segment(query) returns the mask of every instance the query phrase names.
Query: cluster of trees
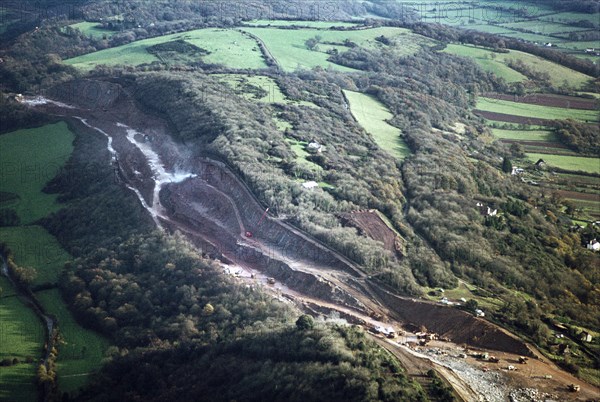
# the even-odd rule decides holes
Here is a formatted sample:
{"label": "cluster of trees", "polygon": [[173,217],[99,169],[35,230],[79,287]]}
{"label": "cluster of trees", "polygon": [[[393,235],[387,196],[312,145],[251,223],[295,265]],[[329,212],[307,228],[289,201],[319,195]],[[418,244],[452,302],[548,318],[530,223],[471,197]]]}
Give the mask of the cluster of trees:
{"label": "cluster of trees", "polygon": [[[418,234],[435,250],[438,263],[429,265],[425,279],[430,286],[454,275],[461,276],[509,301],[514,301],[510,293],[502,291],[502,287],[522,290],[534,296],[545,309],[595,327],[600,324],[593,312],[599,293],[594,281],[598,272],[598,257],[582,248],[577,238],[572,241],[567,229],[556,225],[562,204],[550,195],[522,188],[500,172],[501,167],[499,155],[506,154],[502,147],[484,145],[477,135],[484,129],[466,119],[466,109],[472,100],[470,94],[484,91],[486,87],[501,87],[493,78],[479,72],[477,77],[468,73],[479,69],[457,68],[462,65],[448,56],[423,54],[398,60],[361,49],[347,52],[337,57],[347,58],[349,64],[361,59],[362,66],[377,71],[370,78],[369,85],[379,87],[371,91],[392,110],[395,116],[392,123],[400,127],[414,154],[403,163],[402,170],[408,204],[407,219]],[[496,317],[510,325],[523,324],[517,329],[542,342],[548,333],[537,309],[507,309]],[[451,134],[444,134],[431,128],[450,131],[457,120],[472,124],[462,140]],[[477,205],[477,201],[500,209],[501,216],[496,223],[485,219]],[[410,85],[402,85],[405,73],[411,77]],[[455,96],[444,96],[442,90],[455,92]],[[562,246],[558,247],[552,239],[559,239]],[[477,154],[478,162],[467,159]],[[413,272],[418,279],[424,277],[418,275],[413,264]],[[447,81],[457,83],[454,89]],[[433,63],[432,58],[445,58]],[[413,63],[417,70],[410,70]],[[520,317],[513,316],[518,310]]]}
{"label": "cluster of trees", "polygon": [[135,235],[111,249],[99,249],[69,264],[61,280],[61,289],[80,321],[104,333],[113,340],[112,360],[94,383],[78,400],[99,400],[128,398],[150,400],[199,400],[210,396],[211,400],[247,399],[252,400],[295,399],[310,400],[398,400],[417,401],[425,399],[421,390],[409,381],[395,361],[369,341],[361,328],[323,326],[304,316],[294,323],[291,309],[257,289],[232,282],[216,263],[200,258],[195,250],[180,237],[155,232],[147,235]]}
{"label": "cluster of trees", "polygon": [[574,150],[580,153],[598,157],[600,154],[600,129],[597,125],[583,124],[573,120],[570,119],[566,120],[553,122],[554,130],[560,141]]}

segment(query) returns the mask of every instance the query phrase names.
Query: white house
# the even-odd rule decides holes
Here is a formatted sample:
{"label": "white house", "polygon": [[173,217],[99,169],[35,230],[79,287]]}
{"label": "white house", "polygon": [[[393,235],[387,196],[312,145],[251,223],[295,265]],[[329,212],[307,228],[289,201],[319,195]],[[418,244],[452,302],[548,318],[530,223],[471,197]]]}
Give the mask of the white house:
{"label": "white house", "polygon": [[592,239],[587,245],[587,249],[597,252],[598,251],[600,251],[600,241],[599,243],[596,239]]}
{"label": "white house", "polygon": [[479,317],[484,317],[485,315],[485,313],[480,309],[476,309],[475,312],[476,316]]}
{"label": "white house", "polygon": [[487,210],[487,215],[490,216],[496,216],[498,211],[497,209],[492,210],[488,205]]}
{"label": "white house", "polygon": [[322,151],[322,145],[315,141],[311,142],[307,145],[307,150],[310,152],[317,153],[321,153]]}
{"label": "white house", "polygon": [[312,189],[316,187],[318,187],[318,183],[314,181],[308,181],[302,184],[303,188],[308,189]]}

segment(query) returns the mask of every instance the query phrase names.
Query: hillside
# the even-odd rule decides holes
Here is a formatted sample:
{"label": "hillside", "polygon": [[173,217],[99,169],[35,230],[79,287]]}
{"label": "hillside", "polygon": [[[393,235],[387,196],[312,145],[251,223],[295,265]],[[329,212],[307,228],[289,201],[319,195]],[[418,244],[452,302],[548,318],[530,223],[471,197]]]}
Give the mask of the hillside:
{"label": "hillside", "polygon": [[[398,1],[338,1],[293,7],[286,1],[242,1],[231,6],[177,2],[80,2],[65,11],[57,1],[1,7],[0,88],[0,140],[3,168],[0,172],[0,242],[4,266],[0,283],[0,313],[15,331],[35,331],[38,337],[9,336],[0,357],[0,399],[14,400],[159,400],[518,400],[533,389],[544,399],[569,400],[598,397],[600,260],[594,241],[600,238],[600,165],[598,161],[598,71],[589,54],[573,48],[595,43],[595,9],[586,0],[565,6],[549,0],[516,8],[514,2],[481,2],[468,17],[457,2],[444,2],[434,9]],[[568,392],[571,383],[580,385],[580,393]]]}

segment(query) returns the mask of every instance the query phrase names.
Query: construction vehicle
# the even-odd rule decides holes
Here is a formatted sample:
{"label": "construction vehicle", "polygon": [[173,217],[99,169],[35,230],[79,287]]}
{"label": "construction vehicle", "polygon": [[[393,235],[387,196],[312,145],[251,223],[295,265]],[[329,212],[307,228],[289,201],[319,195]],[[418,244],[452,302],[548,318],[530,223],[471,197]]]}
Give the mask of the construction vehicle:
{"label": "construction vehicle", "polygon": [[579,392],[580,390],[580,385],[576,384],[570,384],[568,387],[569,391],[574,392]]}
{"label": "construction vehicle", "polygon": [[[256,227],[259,227],[262,222],[266,216],[269,210],[269,208],[267,208],[262,215],[258,223],[257,223]],[[245,233],[245,237],[250,238],[254,237],[253,236],[253,233],[250,231],[246,231]]]}

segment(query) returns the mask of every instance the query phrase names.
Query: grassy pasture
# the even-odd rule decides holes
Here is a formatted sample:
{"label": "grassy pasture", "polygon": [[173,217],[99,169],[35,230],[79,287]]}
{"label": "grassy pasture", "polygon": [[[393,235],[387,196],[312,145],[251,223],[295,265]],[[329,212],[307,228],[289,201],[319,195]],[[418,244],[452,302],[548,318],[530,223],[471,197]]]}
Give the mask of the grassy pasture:
{"label": "grassy pasture", "polygon": [[262,26],[271,26],[276,27],[283,26],[287,27],[291,26],[300,27],[316,28],[327,29],[333,27],[354,27],[360,25],[359,23],[346,22],[334,21],[313,21],[291,20],[253,20],[244,22],[245,25]]}
{"label": "grassy pasture", "polygon": [[558,141],[558,140],[553,132],[545,130],[518,130],[496,129],[492,129],[494,136],[500,139],[514,140],[527,141],[537,141],[554,142]]}
{"label": "grassy pasture", "polygon": [[308,142],[304,141],[300,141],[286,137],[286,141],[290,144],[292,150],[296,156],[296,161],[299,165],[303,165],[311,169],[319,171],[324,170],[321,166],[311,161],[307,160],[307,157],[311,155],[306,149]]}
{"label": "grassy pasture", "polygon": [[[449,44],[443,51],[464,57],[472,58],[483,70],[491,72],[502,78],[508,83],[525,81],[527,77],[515,70],[509,67],[502,61],[497,58],[499,54],[487,49],[463,45]],[[496,56],[492,56],[493,53]]]}
{"label": "grassy pasture", "polygon": [[[19,364],[7,367],[0,367],[0,401],[37,401],[37,392],[35,384],[35,375],[37,367],[37,363],[42,356],[42,347],[44,343],[45,334],[43,325],[36,315],[15,296],[10,296],[10,284],[4,277],[0,277],[0,287],[3,291],[0,295],[0,360],[7,358],[11,359],[16,358],[20,360]],[[26,363],[27,357],[34,358],[34,363]]]}
{"label": "grassy pasture", "polygon": [[222,64],[228,67],[237,68],[259,69],[267,67],[256,41],[238,30],[210,28],[212,29],[201,29],[136,41],[128,44],[91,53],[66,60],[65,63],[83,70],[89,70],[100,64],[113,65],[137,65],[159,61],[157,57],[145,50],[154,45],[177,40],[183,40],[211,53],[202,57],[202,61],[207,63]]}
{"label": "grassy pasture", "polygon": [[292,104],[316,108],[317,106],[311,102],[291,100],[283,93],[275,80],[268,76],[237,74],[215,74],[214,76],[229,86],[237,93],[249,100],[263,103],[284,104]]}
{"label": "grassy pasture", "polygon": [[543,158],[548,165],[567,170],[576,171],[581,171],[600,174],[600,159],[587,157],[555,155],[536,153],[527,153],[527,158],[534,163]]}
{"label": "grassy pasture", "polygon": [[55,176],[66,161],[73,150],[72,144],[74,136],[63,121],[55,124],[33,129],[23,129],[0,136],[0,154],[2,161],[2,169],[0,169],[0,191],[14,193],[21,198],[14,207],[23,224],[29,224],[60,208],[56,201],[56,195],[45,194],[41,192],[46,183]]}
{"label": "grassy pasture", "polygon": [[71,28],[80,30],[83,34],[89,37],[98,38],[96,39],[102,38],[105,34],[108,38],[115,32],[106,29],[102,29],[98,23],[94,22],[82,22],[69,25]]}
{"label": "grassy pasture", "polygon": [[599,25],[600,17],[600,13],[591,13],[569,12],[561,12],[540,17],[540,20],[549,21],[553,22],[557,21],[565,23],[575,23],[579,21],[583,20]]}
{"label": "grassy pasture", "polygon": [[15,257],[15,262],[21,266],[34,267],[37,272],[37,276],[33,284],[34,286],[39,284],[48,283],[56,283],[65,262],[71,258],[67,252],[62,248],[56,239],[51,235],[41,226],[21,226],[17,227],[6,227],[0,228],[0,237],[2,241],[8,244]]}
{"label": "grassy pasture", "polygon": [[353,115],[359,123],[368,133],[372,135],[377,145],[399,160],[403,159],[410,154],[409,148],[401,137],[401,130],[386,122],[394,116],[390,112],[381,102],[369,95],[357,92],[344,90],[344,92],[350,104],[350,108]]}
{"label": "grassy pasture", "polygon": [[509,82],[515,82],[526,79],[523,75],[509,68],[506,64],[511,60],[520,60],[531,69],[535,71],[544,72],[549,74],[550,80],[554,85],[559,86],[566,82],[568,86],[578,90],[591,79],[591,77],[568,68],[533,55],[523,52],[511,50],[507,53],[495,53],[489,49],[467,45],[461,45],[449,44],[444,51],[466,57],[470,57],[483,68],[488,71],[492,71]]}
{"label": "grassy pasture", "polygon": [[477,103],[476,108],[480,110],[526,117],[545,119],[566,119],[570,118],[582,121],[593,122],[597,122],[599,118],[597,111],[591,110],[570,109],[528,104],[502,100],[480,97]]}
{"label": "grassy pasture", "polygon": [[[391,47],[397,56],[413,54],[420,49],[420,45],[430,41],[403,28],[385,27],[352,31],[344,31],[309,29],[288,30],[273,28],[247,28],[242,29],[261,39],[274,57],[286,71],[293,71],[299,68],[304,69],[309,69],[319,66],[323,68],[331,68],[335,70],[349,72],[356,70],[335,64],[328,61],[329,56],[326,52],[328,46],[334,44],[339,51],[348,50],[342,43],[347,39],[362,47],[374,49],[382,49],[388,47],[374,40],[375,38],[382,35],[395,41],[395,45]],[[313,50],[308,49],[305,44],[307,40],[316,36],[321,36],[321,43]]]}
{"label": "grassy pasture", "polygon": [[36,295],[45,308],[56,316],[64,343],[59,346],[58,368],[59,378],[58,384],[61,392],[70,392],[75,391],[86,384],[90,374],[98,370],[104,357],[105,352],[109,345],[107,340],[94,332],[83,328],[76,323],[71,313],[66,307],[58,290],[53,289],[39,292]]}
{"label": "grassy pasture", "polygon": [[589,28],[585,28],[572,26],[563,24],[546,21],[524,21],[512,23],[504,24],[501,26],[511,29],[525,29],[532,32],[536,34],[546,35],[550,35],[558,33],[569,32],[573,32],[589,30]]}

